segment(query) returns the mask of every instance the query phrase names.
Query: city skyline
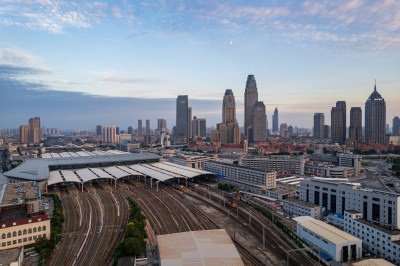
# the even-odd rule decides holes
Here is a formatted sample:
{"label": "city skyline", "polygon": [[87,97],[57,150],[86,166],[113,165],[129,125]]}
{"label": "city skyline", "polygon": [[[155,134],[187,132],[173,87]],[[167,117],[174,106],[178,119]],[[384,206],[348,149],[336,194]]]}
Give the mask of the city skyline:
{"label": "city skyline", "polygon": [[[279,106],[281,122],[311,128],[313,112],[323,112],[328,119],[329,107],[341,98],[350,106],[362,106],[376,77],[381,94],[387,99],[387,122],[399,115],[396,109],[400,102],[398,91],[400,65],[399,2],[358,1],[316,2],[281,3],[268,1],[253,3],[243,1],[231,2],[169,2],[165,4],[150,2],[129,3],[120,1],[105,2],[53,1],[4,1],[0,10],[0,57],[0,84],[5,104],[0,109],[10,115],[0,120],[3,128],[16,128],[30,115],[41,116],[49,127],[91,128],[98,124],[111,124],[108,115],[122,118],[114,123],[126,128],[140,118],[155,121],[158,117],[147,116],[150,111],[164,113],[163,103],[175,99],[177,95],[189,95],[191,100],[202,101],[203,108],[196,108],[196,115],[207,118],[209,126],[218,123],[220,110],[219,97],[227,89],[232,89],[236,96],[238,121],[243,126],[243,118],[245,77],[251,73],[257,77],[259,100],[265,103],[269,119],[275,107]],[[150,108],[121,109],[127,101],[152,103]],[[112,105],[107,115],[99,116],[95,105]],[[75,114],[85,114],[87,120],[69,121],[76,111],[70,109],[79,109]],[[45,97],[39,106],[29,101],[32,97]],[[57,111],[58,119],[45,116]],[[167,118],[168,125],[173,125],[173,114]],[[121,117],[124,112],[130,113],[130,121],[125,122],[129,116]],[[69,104],[58,103],[60,97]],[[25,105],[29,109],[36,113],[26,113]],[[88,121],[96,121],[88,127]]]}

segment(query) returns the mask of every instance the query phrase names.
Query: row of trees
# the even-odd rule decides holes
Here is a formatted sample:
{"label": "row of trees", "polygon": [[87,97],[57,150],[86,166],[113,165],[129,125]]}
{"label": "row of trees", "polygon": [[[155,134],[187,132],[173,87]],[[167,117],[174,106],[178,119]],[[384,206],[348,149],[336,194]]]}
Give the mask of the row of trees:
{"label": "row of trees", "polygon": [[63,230],[62,226],[64,219],[62,204],[57,194],[52,194],[54,206],[53,216],[50,222],[51,226],[50,240],[44,237],[39,238],[35,241],[34,248],[36,252],[40,255],[39,265],[46,265],[50,258],[52,253],[56,246],[58,242],[61,238]]}
{"label": "row of trees", "polygon": [[235,191],[235,189],[233,185],[228,183],[218,183],[218,188],[229,192]]}
{"label": "row of trees", "polygon": [[394,158],[393,160],[392,171],[394,171],[396,176],[399,177],[400,177],[400,158]]}
{"label": "row of trees", "polygon": [[123,242],[122,242],[117,246],[114,257],[114,265],[116,265],[119,258],[124,257],[128,257],[135,256],[137,257],[142,255],[143,247],[145,247],[146,243],[144,239],[147,237],[145,229],[145,217],[142,213],[140,208],[137,203],[129,198],[128,199],[130,206],[130,213],[129,220]]}

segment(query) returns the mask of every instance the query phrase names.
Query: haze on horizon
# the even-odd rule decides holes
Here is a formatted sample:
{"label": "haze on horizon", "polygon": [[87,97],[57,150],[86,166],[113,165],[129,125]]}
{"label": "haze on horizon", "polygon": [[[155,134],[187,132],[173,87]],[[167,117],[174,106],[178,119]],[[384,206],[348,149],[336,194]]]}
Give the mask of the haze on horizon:
{"label": "haze on horizon", "polygon": [[351,106],[361,106],[364,112],[364,102],[371,93],[376,79],[378,90],[385,99],[387,107],[387,123],[391,124],[393,117],[400,114],[400,2],[392,0],[378,1],[365,0],[309,1],[140,1],[118,1],[2,0],[0,10],[0,128],[16,128],[32,116],[40,116],[45,127],[93,129],[96,124],[114,124],[124,128],[137,125],[137,119],[150,119],[154,129],[157,118],[167,118],[169,128],[175,124],[175,98],[180,94],[187,94],[195,116],[206,118],[208,128],[221,121],[222,96],[227,88],[232,89],[237,101],[237,117],[239,124],[243,127],[243,97],[247,74],[254,74],[258,85],[259,99],[266,103],[269,128],[272,124],[272,109],[279,107],[280,121],[300,127],[312,127],[313,113],[324,112],[327,125],[330,120],[330,110],[337,100],[345,100],[349,111]]}

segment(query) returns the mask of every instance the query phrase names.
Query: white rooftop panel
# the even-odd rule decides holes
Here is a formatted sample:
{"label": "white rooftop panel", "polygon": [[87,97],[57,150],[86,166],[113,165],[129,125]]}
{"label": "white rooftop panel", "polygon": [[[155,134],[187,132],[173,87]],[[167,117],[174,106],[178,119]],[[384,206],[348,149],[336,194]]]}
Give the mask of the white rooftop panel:
{"label": "white rooftop panel", "polygon": [[42,153],[42,158],[47,158],[45,159],[49,158],[53,158],[52,157],[50,153],[44,153],[43,155]]}
{"label": "white rooftop panel", "polygon": [[292,176],[290,177],[280,178],[275,181],[282,181],[287,180],[299,178],[296,176]]}
{"label": "white rooftop panel", "polygon": [[91,181],[95,179],[98,179],[98,177],[94,174],[87,168],[83,169],[80,169],[75,172],[80,176],[80,177],[83,181],[84,182]]}
{"label": "white rooftop panel", "polygon": [[300,184],[300,181],[296,181],[289,183],[289,185],[293,185]]}
{"label": "white rooftop panel", "polygon": [[297,181],[304,180],[304,178],[297,178],[295,179],[286,180],[280,181],[282,180],[277,180],[277,182],[284,183],[289,183]]}
{"label": "white rooftop panel", "polygon": [[90,171],[94,173],[99,178],[109,178],[114,179],[111,175],[99,168],[90,168]]}
{"label": "white rooftop panel", "polygon": [[157,171],[143,166],[144,165],[136,164],[138,165],[133,165],[128,167],[143,174],[151,177],[156,179],[160,181],[164,181],[175,178],[173,177],[175,176],[168,175]]}
{"label": "white rooftop panel", "polygon": [[114,177],[118,179],[124,177],[130,176],[130,174],[114,166],[110,167],[108,167],[103,169],[103,171],[105,171]]}
{"label": "white rooftop panel", "polygon": [[170,171],[169,171],[153,166],[149,164],[143,164],[143,166],[154,170],[177,178],[187,177]]}
{"label": "white rooftop panel", "polygon": [[97,155],[107,155],[109,154],[102,151],[93,151],[92,153],[96,154]]}
{"label": "white rooftop panel", "polygon": [[60,171],[54,171],[50,172],[50,175],[48,179],[47,180],[47,185],[49,186],[51,185],[65,182],[61,176],[59,172]]}
{"label": "white rooftop panel", "polygon": [[126,172],[130,173],[130,174],[135,176],[139,176],[144,175],[136,171],[132,170],[132,169],[125,166],[118,166],[116,167]]}
{"label": "white rooftop panel", "polygon": [[189,167],[176,164],[169,162],[163,162],[163,164],[170,165],[174,167],[180,168],[183,169],[190,171],[192,171],[196,173],[203,174],[213,174],[211,173],[210,172],[198,169]]}
{"label": "white rooftop panel", "polygon": [[108,152],[112,154],[123,154],[126,153],[118,150],[117,150],[109,150]]}
{"label": "white rooftop panel", "polygon": [[66,182],[77,182],[81,183],[82,182],[74,172],[70,170],[61,170],[61,174],[63,175]]}
{"label": "white rooftop panel", "polygon": [[61,156],[57,153],[50,153],[53,159],[54,158],[61,158]]}
{"label": "white rooftop panel", "polygon": [[62,158],[67,158],[72,156],[67,152],[63,152],[59,154]]}
{"label": "white rooftop panel", "polygon": [[98,155],[92,152],[86,151],[84,152],[91,156],[96,156]]}
{"label": "white rooftop panel", "polygon": [[176,174],[182,175],[189,178],[192,178],[196,176],[199,176],[200,174],[180,168],[166,164],[160,163],[154,163],[150,165],[167,171],[172,172]]}
{"label": "white rooftop panel", "polygon": [[73,157],[80,157],[77,153],[73,152],[67,152]]}
{"label": "white rooftop panel", "polygon": [[85,157],[90,155],[85,152],[81,151],[75,153],[82,157]]}

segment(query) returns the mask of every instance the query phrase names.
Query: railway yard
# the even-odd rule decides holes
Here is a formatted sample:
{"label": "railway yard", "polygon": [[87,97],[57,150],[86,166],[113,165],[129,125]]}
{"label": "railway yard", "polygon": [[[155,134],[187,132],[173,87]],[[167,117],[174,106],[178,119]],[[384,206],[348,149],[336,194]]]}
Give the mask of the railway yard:
{"label": "railway yard", "polygon": [[[54,188],[53,192],[59,194],[64,210],[64,232],[50,260],[50,265],[112,265],[114,249],[124,236],[129,214],[129,208],[128,197],[138,203],[148,221],[146,228],[148,246],[153,248],[157,245],[155,236],[158,235],[189,231],[224,228],[232,238],[243,260],[246,265],[286,265],[288,256],[286,251],[296,249],[296,245],[264,216],[243,202],[236,202],[238,207],[234,208],[225,203],[229,194],[215,188],[188,182],[187,186],[175,183],[159,183],[158,190],[141,181],[132,178],[118,183],[116,187],[100,181],[85,184],[82,192],[74,185],[58,188]],[[291,252],[289,258],[289,265],[319,265],[303,252]]]}

